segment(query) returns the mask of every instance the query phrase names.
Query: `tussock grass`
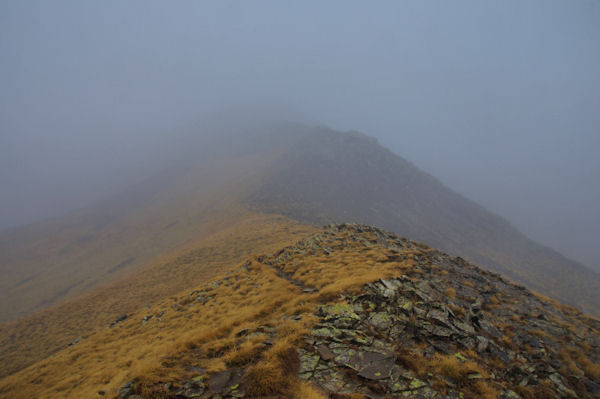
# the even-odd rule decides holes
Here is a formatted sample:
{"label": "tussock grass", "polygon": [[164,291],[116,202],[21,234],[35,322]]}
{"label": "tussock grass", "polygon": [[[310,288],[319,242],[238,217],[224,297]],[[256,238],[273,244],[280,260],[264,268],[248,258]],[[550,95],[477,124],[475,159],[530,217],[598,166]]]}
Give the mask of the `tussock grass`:
{"label": "tussock grass", "polygon": [[452,287],[450,287],[445,291],[445,295],[450,299],[454,299],[456,296],[456,289]]}
{"label": "tussock grass", "polygon": [[524,399],[545,399],[555,397],[555,393],[550,382],[548,381],[544,381],[534,386],[519,386],[515,387],[515,391]]}
{"label": "tussock grass", "polygon": [[236,346],[223,355],[222,359],[227,366],[241,366],[249,363],[255,359],[260,353],[263,347],[264,343],[268,338],[268,336],[264,334],[258,334]]}
{"label": "tussock grass", "polygon": [[289,338],[280,340],[269,350],[265,354],[262,360],[249,368],[245,377],[246,383],[246,393],[249,398],[259,398],[267,396],[277,395],[290,396],[297,386],[298,381],[295,375],[298,371],[300,359],[293,342]]}
{"label": "tussock grass", "polygon": [[586,357],[584,357],[580,359],[580,360],[584,373],[587,377],[593,380],[599,380],[600,378],[600,364],[594,363]]}
{"label": "tussock grass", "polygon": [[578,348],[570,345],[562,348],[558,353],[559,358],[563,364],[562,369],[564,375],[578,375],[582,373],[592,380],[600,379],[600,365],[591,361],[580,348]]}
{"label": "tussock grass", "polygon": [[304,381],[300,381],[296,386],[295,392],[293,392],[293,399],[327,399],[326,395],[319,391],[313,386],[311,384]]}
{"label": "tussock grass", "polygon": [[426,359],[424,362],[424,370],[435,375],[442,375],[451,378],[461,384],[466,384],[468,381],[468,375],[478,373],[484,375],[485,373],[477,363],[471,360],[461,360],[456,356],[449,356],[437,354],[430,359]]}
{"label": "tussock grass", "polygon": [[[445,378],[449,378],[455,384],[461,388],[465,398],[472,399],[478,398],[489,399],[495,399],[499,393],[494,387],[489,384],[486,380],[489,376],[485,369],[473,359],[477,359],[477,354],[471,350],[466,353],[468,357],[437,354],[430,358],[425,358],[421,357],[417,359],[408,360],[406,356],[402,357],[403,361],[419,375],[422,377],[431,374],[438,377],[434,386],[443,391],[446,386]],[[478,379],[469,379],[473,375],[479,375]]]}

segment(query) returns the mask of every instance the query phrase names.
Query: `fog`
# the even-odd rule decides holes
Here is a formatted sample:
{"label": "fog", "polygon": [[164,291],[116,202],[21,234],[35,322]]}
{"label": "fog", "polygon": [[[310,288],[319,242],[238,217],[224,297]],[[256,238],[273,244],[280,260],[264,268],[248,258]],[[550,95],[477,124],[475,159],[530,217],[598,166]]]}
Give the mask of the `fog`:
{"label": "fog", "polygon": [[158,2],[144,1],[22,1],[0,2],[0,228],[17,226],[77,209],[115,192],[176,156],[183,136],[202,124],[202,120],[250,106],[282,118],[339,129],[362,131],[435,176],[450,187],[503,216],[529,236],[600,271],[598,244],[600,229],[600,1],[395,1],[370,3],[357,1]]}

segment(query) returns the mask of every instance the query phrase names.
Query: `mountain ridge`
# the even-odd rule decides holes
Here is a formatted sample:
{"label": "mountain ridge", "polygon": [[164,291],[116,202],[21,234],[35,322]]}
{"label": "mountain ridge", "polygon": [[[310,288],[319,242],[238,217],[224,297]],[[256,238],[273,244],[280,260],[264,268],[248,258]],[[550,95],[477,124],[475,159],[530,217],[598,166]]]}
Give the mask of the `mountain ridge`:
{"label": "mountain ridge", "polygon": [[[506,220],[446,187],[434,177],[378,144],[376,140],[358,132],[341,133],[324,127],[315,128],[277,124],[261,130],[255,127],[248,131],[231,129],[198,141],[190,138],[181,159],[161,173],[98,206],[78,211],[68,216],[0,233],[0,270],[5,277],[1,283],[2,302],[10,306],[0,307],[0,321],[5,321],[82,294],[124,276],[147,263],[162,251],[173,249],[189,235],[197,234],[215,207],[240,206],[268,214],[280,214],[319,226],[331,222],[358,222],[379,226],[422,241],[508,275],[542,292],[598,315],[600,299],[600,274],[525,237]],[[32,290],[40,294],[39,298],[27,296]],[[54,281],[50,288],[45,281]]]}

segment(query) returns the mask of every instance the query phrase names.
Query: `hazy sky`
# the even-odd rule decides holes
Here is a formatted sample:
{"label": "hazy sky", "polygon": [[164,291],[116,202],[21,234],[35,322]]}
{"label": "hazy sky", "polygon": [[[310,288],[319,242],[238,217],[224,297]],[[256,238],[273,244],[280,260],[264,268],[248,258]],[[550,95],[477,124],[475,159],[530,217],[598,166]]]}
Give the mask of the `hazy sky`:
{"label": "hazy sky", "polygon": [[140,170],[153,166],[140,161],[142,154],[168,152],[169,138],[173,132],[221,109],[255,102],[286,104],[312,123],[367,133],[460,192],[504,216],[529,236],[593,267],[600,267],[600,99],[600,0],[528,1],[283,1],[15,1],[0,1],[0,227],[25,223],[84,205],[98,196],[118,189]]}

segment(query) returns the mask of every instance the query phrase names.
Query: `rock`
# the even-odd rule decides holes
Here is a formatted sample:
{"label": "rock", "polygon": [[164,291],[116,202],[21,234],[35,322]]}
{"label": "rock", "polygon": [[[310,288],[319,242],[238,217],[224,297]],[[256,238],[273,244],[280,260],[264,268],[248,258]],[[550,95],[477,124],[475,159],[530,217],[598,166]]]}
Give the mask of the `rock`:
{"label": "rock", "polygon": [[311,332],[314,337],[321,338],[329,338],[333,339],[336,338],[340,338],[343,336],[342,332],[338,329],[334,327],[318,327],[320,328],[313,329]]}
{"label": "rock", "polygon": [[148,315],[144,317],[143,316],[142,322],[142,326],[144,326],[149,320],[153,318],[154,315]]}
{"label": "rock", "polygon": [[128,381],[127,383],[123,384],[119,390],[118,394],[116,399],[123,399],[130,398],[130,395],[133,393],[134,381]]}
{"label": "rock", "polygon": [[234,335],[237,337],[242,337],[248,334],[249,333],[249,329],[248,328],[244,328],[240,330]]}
{"label": "rock", "polygon": [[467,349],[473,349],[475,346],[475,341],[473,338],[469,337],[464,337],[466,338],[461,338],[457,340],[458,344]]}
{"label": "rock", "polygon": [[301,378],[308,378],[312,376],[316,369],[320,359],[319,355],[312,354],[302,349],[299,350],[300,358],[300,363],[299,374]]}
{"label": "rock", "polygon": [[481,353],[487,350],[489,344],[489,340],[486,338],[482,336],[478,336],[476,337],[477,345],[477,352]]}
{"label": "rock", "polygon": [[490,354],[495,357],[501,360],[506,364],[510,363],[510,358],[507,352],[500,347],[494,344],[495,345],[490,345],[489,350]]}
{"label": "rock", "polygon": [[80,338],[77,338],[72,341],[68,344],[66,345],[68,346],[72,346],[77,344],[82,341],[83,341],[83,338],[79,337]]}
{"label": "rock", "polygon": [[595,396],[599,396],[600,394],[600,382],[597,383],[586,378],[586,379],[583,380],[583,384],[584,384],[587,391],[591,394]]}
{"label": "rock", "polygon": [[564,397],[573,398],[575,399],[578,398],[577,394],[572,390],[566,387],[564,382],[562,378],[559,374],[555,373],[549,376],[549,380],[551,381],[557,386],[558,390]]}
{"label": "rock", "polygon": [[385,312],[375,312],[370,315],[368,322],[370,324],[376,328],[383,331],[388,330],[391,326],[393,322],[392,317],[389,313]]}
{"label": "rock", "polygon": [[495,327],[492,324],[485,320],[481,319],[479,319],[479,326],[481,330],[485,332],[491,336],[495,338],[500,339],[503,337],[503,334]]}
{"label": "rock", "polygon": [[112,322],[109,327],[112,328],[117,324],[124,321],[129,317],[127,316],[129,315],[125,314],[119,317]]}
{"label": "rock", "polygon": [[335,357],[334,353],[325,345],[324,344],[320,344],[317,348],[318,353],[321,358],[326,361],[329,361],[334,359]]}
{"label": "rock", "polygon": [[338,347],[334,347],[330,349],[336,354],[334,360],[337,365],[353,368],[352,363],[349,363],[357,351],[353,348],[342,346]]}
{"label": "rock", "polygon": [[213,393],[219,392],[225,388],[229,382],[231,378],[232,374],[231,370],[228,369],[213,375],[209,378],[208,383],[209,391]]}
{"label": "rock", "polygon": [[508,391],[502,393],[500,397],[500,399],[521,399],[521,397],[513,391],[512,390],[508,390]]}
{"label": "rock", "polygon": [[462,333],[465,334],[470,335],[475,334],[475,330],[472,325],[456,320],[454,320],[453,323],[454,327]]}
{"label": "rock", "polygon": [[431,309],[427,314],[427,318],[445,328],[450,329],[452,328],[452,323],[449,321],[447,312],[435,309]]}
{"label": "rock", "polygon": [[376,352],[356,352],[348,361],[347,365],[357,371],[359,375],[367,379],[378,380],[390,377],[391,370],[394,365],[395,359],[393,354],[384,354]]}
{"label": "rock", "polygon": [[450,329],[438,326],[433,326],[432,331],[431,329],[431,334],[438,337],[446,338],[450,337],[454,333]]}

